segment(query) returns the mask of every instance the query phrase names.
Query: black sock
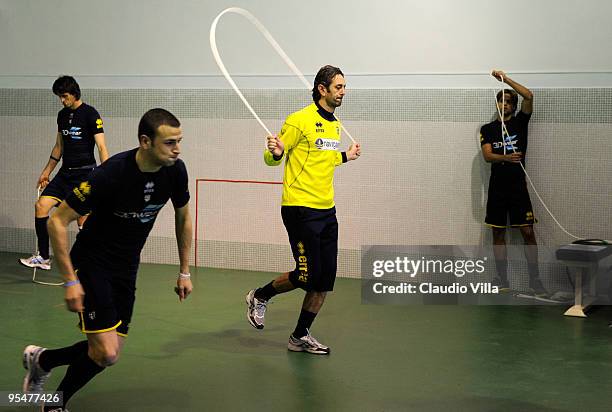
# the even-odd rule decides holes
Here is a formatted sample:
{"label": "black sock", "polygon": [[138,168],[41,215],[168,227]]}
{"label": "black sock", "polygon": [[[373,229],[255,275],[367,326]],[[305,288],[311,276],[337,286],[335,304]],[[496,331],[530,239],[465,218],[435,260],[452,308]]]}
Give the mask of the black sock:
{"label": "black sock", "polygon": [[78,356],[84,353],[86,354],[88,349],[88,340],[84,340],[74,344],[74,345],[58,349],[50,350],[49,349],[42,352],[38,360],[39,364],[46,372],[58,366],[71,364]]}
{"label": "black sock", "polygon": [[276,290],[273,286],[273,282],[269,283],[263,287],[256,290],[254,295],[258,300],[263,301],[267,301],[271,299],[273,297],[279,293]]}
{"label": "black sock", "polygon": [[[96,375],[104,370],[105,368],[98,365],[85,353],[75,359],[68,368],[66,374],[55,392],[63,392],[63,400],[64,406],[68,403],[69,399],[80,389],[84,386]],[[48,410],[46,406],[44,411]],[[49,409],[53,409],[53,407],[48,407]]]}
{"label": "black sock", "polygon": [[536,263],[528,263],[528,271],[530,280],[533,280],[539,278],[539,265]]}
{"label": "black sock", "polygon": [[49,237],[47,227],[48,216],[43,218],[35,218],[35,229],[37,237],[38,243],[38,250],[40,255],[45,259],[49,259]]}
{"label": "black sock", "polygon": [[317,314],[302,309],[295,329],[293,333],[293,337],[300,338],[308,334],[308,330],[311,326]]}
{"label": "black sock", "polygon": [[507,260],[504,259],[500,260],[496,259],[495,262],[498,275],[502,281],[507,281]]}

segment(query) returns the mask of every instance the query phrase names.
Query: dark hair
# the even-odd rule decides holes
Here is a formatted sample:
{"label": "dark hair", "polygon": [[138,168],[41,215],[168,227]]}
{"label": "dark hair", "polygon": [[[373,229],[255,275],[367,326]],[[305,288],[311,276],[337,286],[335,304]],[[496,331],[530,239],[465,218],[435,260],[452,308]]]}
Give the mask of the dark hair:
{"label": "dark hair", "polygon": [[74,96],[79,101],[81,97],[81,93],[79,85],[73,77],[69,76],[59,76],[54,82],[52,88],[53,93],[58,96],[65,93],[68,93]]}
{"label": "dark hair", "polygon": [[500,91],[499,91],[496,96],[498,102],[502,102],[502,93],[511,95],[510,96],[509,103],[511,104],[514,110],[512,111],[515,111],[517,107],[518,103],[518,96],[517,92],[511,89],[505,89]]}
{"label": "dark hair", "polygon": [[318,89],[318,85],[323,85],[327,89],[328,89],[336,75],[340,75],[344,76],[343,72],[338,68],[330,65],[326,65],[319,69],[314,81],[314,86],[312,90],[312,96],[314,101],[317,102],[321,99],[321,95]]}
{"label": "dark hair", "polygon": [[156,109],[151,109],[144,114],[140,120],[138,127],[138,136],[139,140],[142,135],[147,135],[152,141],[156,136],[157,130],[160,126],[165,125],[172,127],[180,127],[180,122],[173,114],[166,110],[161,108],[154,108]]}

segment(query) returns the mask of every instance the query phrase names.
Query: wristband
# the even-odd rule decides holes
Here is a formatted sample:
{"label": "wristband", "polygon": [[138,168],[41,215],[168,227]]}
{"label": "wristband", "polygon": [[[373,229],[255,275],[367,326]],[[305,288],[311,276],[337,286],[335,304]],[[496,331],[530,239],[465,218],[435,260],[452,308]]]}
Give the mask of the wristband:
{"label": "wristband", "polygon": [[59,163],[60,159],[56,158],[51,155],[50,158],[50,159],[54,160]]}
{"label": "wristband", "polygon": [[65,282],[63,286],[66,287],[70,287],[78,284],[81,282],[77,279],[71,281]]}
{"label": "wristband", "polygon": [[179,273],[179,276],[178,274],[179,279],[190,279],[191,275],[190,273]]}

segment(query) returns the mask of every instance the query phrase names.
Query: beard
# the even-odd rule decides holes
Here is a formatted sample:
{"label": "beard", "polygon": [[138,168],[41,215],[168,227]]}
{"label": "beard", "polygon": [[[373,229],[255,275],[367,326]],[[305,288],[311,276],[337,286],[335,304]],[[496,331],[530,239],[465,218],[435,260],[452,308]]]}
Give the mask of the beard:
{"label": "beard", "polygon": [[327,97],[326,102],[329,107],[335,108],[341,106],[342,102],[342,98],[328,98]]}

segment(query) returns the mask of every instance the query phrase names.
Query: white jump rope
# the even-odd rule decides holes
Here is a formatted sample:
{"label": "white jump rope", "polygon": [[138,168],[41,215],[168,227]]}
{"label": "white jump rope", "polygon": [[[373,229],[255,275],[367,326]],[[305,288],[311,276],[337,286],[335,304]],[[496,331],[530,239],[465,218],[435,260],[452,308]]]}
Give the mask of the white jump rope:
{"label": "white jump rope", "polygon": [[[260,118],[243,95],[230,75],[225,66],[220,56],[216,42],[216,27],[221,17],[227,13],[233,13],[238,14],[248,19],[261,33],[296,76],[300,79],[307,89],[312,89],[309,83],[302,73],[292,61],[261,22],[245,9],[234,7],[223,10],[214,20],[210,29],[210,45],[212,53],[217,64],[223,75],[244,104],[262,127],[269,135],[274,135]],[[342,129],[352,142],[356,143],[351,135],[341,123],[340,124]]]}
{"label": "white jump rope", "polygon": [[[222,73],[228,82],[247,108],[262,127],[269,135],[274,135],[260,118],[239,89],[226,68],[220,56],[216,41],[216,31],[217,25],[222,16],[228,13],[233,13],[238,14],[248,19],[260,32],[292,71],[302,82],[307,89],[311,88],[309,83],[302,73],[288,56],[261,22],[247,10],[236,7],[232,7],[224,10],[214,19],[210,29],[210,44],[212,53],[217,64]],[[575,239],[584,239],[571,233],[565,229],[552,213],[541,197],[521,161],[519,163],[522,169],[537,198],[550,216],[563,232]],[[506,154],[506,147],[504,135],[509,137],[509,134],[505,124],[504,117],[498,106],[497,108],[498,113],[501,123],[504,154]],[[341,123],[341,128],[354,144],[356,142],[351,135]],[[502,109],[505,102],[505,93],[502,91]],[[502,84],[505,84],[503,76],[499,76]],[[517,152],[513,144],[512,147],[513,152]]]}
{"label": "white jump rope", "polygon": [[[45,282],[37,280],[36,277],[37,268],[35,265],[33,268],[32,282],[43,285],[54,286],[60,286],[64,284],[64,282],[57,283],[49,282]],[[40,186],[38,186],[37,189],[37,199],[40,197],[42,190]],[[35,255],[39,255],[40,251],[38,250],[38,246],[37,242],[35,247],[36,251]]]}
{"label": "white jump rope", "polygon": [[[561,230],[569,236],[578,240],[582,240],[586,238],[576,236],[565,229],[552,213],[538,192],[530,177],[521,161],[519,163],[534,193],[546,211]],[[506,145],[505,138],[510,136],[506,127],[503,114],[500,109],[498,105],[496,105],[498,115],[500,119],[503,145],[504,155],[506,154]],[[503,85],[502,88],[502,110],[505,104],[505,93]],[[505,84],[504,77],[500,74],[500,80],[502,84]],[[514,145],[510,145],[514,154],[516,152]]]}

